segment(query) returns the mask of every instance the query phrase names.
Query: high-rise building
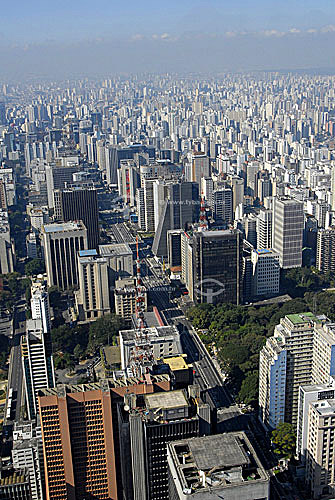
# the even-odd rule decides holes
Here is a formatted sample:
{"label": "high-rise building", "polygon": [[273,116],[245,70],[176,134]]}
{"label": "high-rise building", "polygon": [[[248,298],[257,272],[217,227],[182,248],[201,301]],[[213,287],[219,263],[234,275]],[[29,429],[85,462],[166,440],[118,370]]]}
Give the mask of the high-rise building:
{"label": "high-rise building", "polygon": [[117,172],[118,180],[118,186],[119,194],[125,204],[127,204],[132,207],[136,205],[136,191],[140,186],[140,176],[138,168],[132,160],[125,160],[121,162],[120,167]]}
{"label": "high-rise building", "polygon": [[231,230],[211,231],[206,230],[195,232],[189,242],[192,247],[192,278],[189,283],[193,288],[190,292],[192,300],[199,303],[217,303],[224,302],[240,304],[242,296],[242,253],[243,249],[242,240],[242,233],[238,230]]}
{"label": "high-rise building", "polygon": [[231,187],[227,186],[218,189],[213,192],[213,204],[214,216],[215,220],[221,221],[227,224],[231,223],[233,219],[233,195]]}
{"label": "high-rise building", "polygon": [[165,184],[161,199],[158,201],[158,205],[154,209],[155,214],[159,212],[159,207],[161,207],[157,226],[152,248],[153,253],[158,256],[167,257],[168,253],[167,242],[167,231],[175,229],[181,229],[185,228],[187,223],[192,223],[199,219],[199,187],[197,183],[191,182],[178,182],[174,181]]}
{"label": "high-rise building", "polygon": [[133,253],[130,247],[127,243],[115,243],[111,244],[99,245],[99,255],[107,260],[108,269],[109,275],[109,281],[110,285],[114,285],[116,279],[121,278],[127,278],[132,277],[134,273],[133,264]]}
{"label": "high-rise building", "polygon": [[244,179],[240,177],[236,176],[234,176],[230,179],[230,183],[232,187],[233,193],[233,214],[235,214],[235,211],[237,207],[241,204],[243,205],[244,201]]}
{"label": "high-rise building", "polygon": [[111,312],[110,301],[110,292],[108,274],[108,263],[107,259],[98,255],[97,250],[80,250],[77,255],[78,265],[79,290],[75,294],[76,307],[80,321],[93,321]]}
{"label": "high-rise building", "polygon": [[200,183],[202,177],[210,177],[211,174],[210,169],[210,159],[205,153],[201,152],[193,152],[189,163],[187,167],[186,177],[188,181]]}
{"label": "high-rise building", "polygon": [[45,170],[47,188],[48,204],[48,208],[54,208],[54,191],[56,190],[65,188],[66,183],[72,183],[73,179],[73,174],[79,170],[79,165],[75,162],[71,162],[64,164],[48,164]]}
{"label": "high-rise building", "polygon": [[[182,353],[182,349],[179,331],[175,325],[168,326],[148,327],[145,330],[145,334],[151,345],[153,363],[163,357],[170,356]],[[137,330],[121,330],[119,333],[121,357],[121,368],[125,370],[130,367],[136,350],[136,342]]]}
{"label": "high-rise building", "polygon": [[44,333],[41,320],[31,320],[26,321],[26,333],[21,338],[21,351],[23,370],[23,375],[25,387],[28,417],[31,420],[35,418],[38,410],[37,401],[37,394],[40,389],[55,387],[55,378],[52,353],[51,339],[48,333]]}
{"label": "high-rise building", "polygon": [[121,464],[120,458],[117,410],[117,402],[122,400],[125,393],[144,394],[160,390],[167,391],[171,389],[168,375],[151,376],[147,374],[143,385],[143,379],[104,379],[97,383],[76,385],[62,385],[52,389],[46,389],[39,392],[39,406],[43,445],[45,477],[47,500],[84,500],[90,498],[97,500],[119,500],[123,499],[121,465],[129,462],[131,458],[129,451]]}
{"label": "high-rise building", "polygon": [[268,209],[263,208],[257,216],[256,224],[257,240],[257,249],[267,249],[272,248],[272,211]]}
{"label": "high-rise building", "polygon": [[[184,390],[178,390],[145,395],[143,403],[131,397],[125,397],[124,413],[120,413],[122,427],[128,428],[129,438],[126,434],[124,441],[130,440],[131,465],[132,473],[131,477],[133,496],[134,500],[166,500],[170,499],[169,492],[168,465],[167,460],[167,443],[178,439],[189,438],[207,434],[210,429],[210,410],[208,405],[203,404],[199,396],[198,386],[189,386],[189,394]],[[121,449],[124,444],[121,440]]]}
{"label": "high-rise building", "polygon": [[144,154],[148,155],[148,159],[154,160],[155,156],[155,148],[147,146],[140,144],[136,144],[126,147],[121,147],[117,146],[108,148],[108,153],[106,164],[106,178],[108,184],[117,184],[117,171],[120,166],[121,160],[129,160],[134,159],[135,156],[139,154]]}
{"label": "high-rise building", "polygon": [[212,177],[203,177],[201,178],[200,191],[200,195],[204,198],[206,203],[208,207],[212,207],[213,205],[213,199],[214,183]]}
{"label": "high-rise building", "polygon": [[55,215],[58,220],[65,222],[82,220],[87,230],[87,243],[89,249],[96,249],[99,243],[99,225],[97,191],[93,186],[77,186],[75,187],[66,188],[55,192],[55,201],[57,197],[59,201],[55,202]]}
{"label": "high-rise building", "polygon": [[305,464],[307,451],[308,431],[309,407],[311,402],[331,399],[335,399],[335,381],[331,376],[330,382],[322,384],[322,383],[304,386],[300,386],[299,391],[298,413],[297,430],[297,434],[296,455],[303,464]]}
{"label": "high-rise building", "polygon": [[278,253],[270,249],[255,249],[251,252],[252,272],[252,290],[254,296],[273,296],[279,293],[280,281],[280,274],[279,257]]}
{"label": "high-rise building", "polygon": [[32,500],[31,490],[30,485],[29,478],[29,474],[24,470],[14,470],[12,469],[8,470],[2,469],[0,472],[0,500]]}
{"label": "high-rise building", "polygon": [[8,216],[8,212],[0,209],[0,273],[5,274],[13,272],[14,270],[15,254],[13,248],[13,242],[11,238],[9,221]]}
{"label": "high-rise building", "polygon": [[15,422],[13,434],[13,447],[12,452],[13,468],[17,470],[25,470],[28,475],[29,473],[29,480],[31,492],[31,500],[41,500],[45,498],[44,493],[44,472],[43,455],[42,438],[40,428],[36,428],[32,422],[21,423]]}
{"label": "high-rise building", "polygon": [[309,404],[307,434],[306,459],[306,472],[305,479],[312,493],[312,499],[331,498],[335,493],[335,438],[335,399],[325,400],[314,401]]}
{"label": "high-rise building", "polygon": [[6,125],[6,109],[5,104],[4,102],[0,102],[0,125]]}
{"label": "high-rise building", "polygon": [[33,320],[41,320],[44,333],[50,332],[51,327],[51,319],[50,312],[49,295],[47,289],[47,279],[46,275],[40,275],[33,279],[31,289],[31,311]]}
{"label": "high-rise building", "polygon": [[[115,313],[119,316],[123,318],[128,325],[131,325],[133,316],[136,312],[136,278],[124,278],[116,280],[115,285],[114,291],[115,309]],[[143,296],[144,300],[143,307],[145,311],[147,308],[147,294],[143,289]]]}
{"label": "high-rise building", "polygon": [[145,230],[148,232],[155,232],[155,220],[154,201],[153,186],[155,182],[155,179],[149,178],[144,178],[143,181],[144,198],[145,216]]}
{"label": "high-rise building", "polygon": [[290,314],[281,319],[280,324],[275,327],[274,336],[268,339],[260,354],[259,383],[259,398],[260,416],[263,422],[273,429],[282,421],[289,422],[296,426],[298,418],[299,387],[314,384],[324,384],[329,383],[331,377],[335,377],[335,325],[331,323],[324,317],[315,317],[311,312],[300,314]]}
{"label": "high-rise building", "polygon": [[324,273],[329,272],[335,272],[335,226],[332,226],[327,229],[320,229],[317,234],[317,243],[316,262],[316,266],[318,270]]}
{"label": "high-rise building", "polygon": [[273,241],[272,248],[279,253],[280,259],[280,264],[281,268],[285,269],[301,267],[302,263],[302,241],[304,225],[304,220],[303,203],[288,197],[274,198],[273,211],[273,222],[272,239]]}
{"label": "high-rise building", "polygon": [[146,226],[145,209],[144,189],[143,187],[136,189],[136,206],[138,218],[138,224],[140,228],[140,229],[145,230]]}
{"label": "high-rise building", "polygon": [[174,230],[169,230],[167,233],[168,260],[168,265],[170,269],[172,274],[180,274],[182,267],[182,239],[184,231],[183,229],[178,229]]}
{"label": "high-rise building", "polygon": [[178,440],[168,443],[168,449],[169,499],[178,500],[191,500],[198,497],[202,500],[211,500],[217,498],[247,500],[268,500],[270,496],[270,478],[261,463],[250,441],[245,432],[233,432],[217,435]]}
{"label": "high-rise building", "polygon": [[44,255],[48,280],[48,286],[58,286],[62,291],[79,284],[78,283],[77,251],[81,250],[87,250],[88,246],[87,241],[87,230],[81,221],[71,222],[44,225],[42,229]]}

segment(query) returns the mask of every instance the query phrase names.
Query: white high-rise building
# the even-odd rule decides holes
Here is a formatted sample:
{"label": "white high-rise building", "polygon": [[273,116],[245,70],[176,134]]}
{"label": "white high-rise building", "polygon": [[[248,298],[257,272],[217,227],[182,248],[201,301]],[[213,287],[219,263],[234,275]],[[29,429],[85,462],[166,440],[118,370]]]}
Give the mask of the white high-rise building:
{"label": "white high-rise building", "polygon": [[13,468],[17,470],[26,470],[29,476],[29,480],[32,500],[43,500],[43,495],[42,478],[44,474],[43,447],[41,432],[40,428],[34,428],[32,422],[21,424],[15,421],[13,435],[13,447],[12,452]]}
{"label": "white high-rise building", "polygon": [[82,221],[70,222],[44,225],[42,229],[43,241],[43,246],[48,282],[48,286],[58,286],[60,289],[65,290],[78,285],[77,252],[80,250],[86,250],[88,246],[87,237],[87,230]]}
{"label": "white high-rise building", "polygon": [[272,247],[272,211],[268,209],[262,209],[257,216],[256,224],[257,240],[257,249],[268,249]]}
{"label": "white high-rise building", "polygon": [[49,332],[51,328],[50,308],[49,299],[49,295],[47,289],[47,279],[46,275],[40,275],[33,280],[31,288],[31,305],[32,319],[37,320],[41,320],[43,328],[44,333]]}
{"label": "white high-rise building", "polygon": [[251,254],[251,260],[253,269],[252,273],[253,291],[254,296],[270,295],[272,296],[279,293],[280,277],[279,254],[271,249],[254,249]]}
{"label": "white high-rise building", "polygon": [[26,333],[21,338],[21,347],[23,370],[23,375],[25,386],[28,418],[31,420],[35,418],[38,411],[37,400],[38,390],[46,388],[51,388],[55,386],[55,378],[53,362],[51,340],[48,334],[44,333],[41,319],[31,319],[26,321]]}

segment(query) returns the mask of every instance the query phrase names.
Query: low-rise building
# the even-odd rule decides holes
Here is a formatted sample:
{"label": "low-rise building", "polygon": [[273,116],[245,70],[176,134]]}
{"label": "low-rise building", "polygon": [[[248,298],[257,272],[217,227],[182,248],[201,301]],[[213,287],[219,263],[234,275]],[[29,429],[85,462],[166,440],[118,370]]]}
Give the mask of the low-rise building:
{"label": "low-rise building", "polygon": [[270,496],[270,480],[247,436],[244,432],[234,432],[225,434],[184,439],[168,443],[169,495],[170,500],[212,500],[212,498],[223,498],[227,500],[268,500]]}

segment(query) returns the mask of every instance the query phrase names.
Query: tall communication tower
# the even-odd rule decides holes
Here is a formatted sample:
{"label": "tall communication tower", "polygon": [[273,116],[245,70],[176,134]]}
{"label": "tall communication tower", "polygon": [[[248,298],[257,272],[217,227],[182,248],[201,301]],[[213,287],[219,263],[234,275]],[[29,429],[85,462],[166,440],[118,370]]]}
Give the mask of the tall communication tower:
{"label": "tall communication tower", "polygon": [[205,201],[203,195],[203,194],[201,195],[200,210],[200,211],[199,229],[198,230],[200,231],[204,231],[208,229],[208,223],[206,218],[205,209]]}
{"label": "tall communication tower", "polygon": [[139,256],[138,239],[136,237],[136,248],[137,256],[136,265],[137,269],[136,276],[136,317],[135,340],[135,344],[130,363],[134,376],[140,376],[151,368],[154,362],[153,347],[150,338],[148,334],[148,330],[144,315],[145,309],[145,296],[146,290],[142,282],[141,273],[141,265]]}

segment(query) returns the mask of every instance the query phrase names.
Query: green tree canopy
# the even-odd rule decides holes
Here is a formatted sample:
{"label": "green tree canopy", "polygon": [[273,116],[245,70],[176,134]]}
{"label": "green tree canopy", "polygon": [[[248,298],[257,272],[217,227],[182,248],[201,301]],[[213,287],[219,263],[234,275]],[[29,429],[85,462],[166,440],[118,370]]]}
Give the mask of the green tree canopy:
{"label": "green tree canopy", "polygon": [[124,322],[122,318],[114,314],[110,314],[100,318],[96,322],[91,323],[89,331],[89,335],[88,352],[94,353],[99,346],[109,344],[116,344],[116,337],[118,334],[120,329],[124,328]]}
{"label": "green tree canopy", "polygon": [[271,439],[275,447],[275,453],[282,456],[287,459],[290,459],[294,456],[296,444],[296,436],[292,424],[284,422],[278,424],[276,429],[272,432]]}
{"label": "green tree canopy", "polygon": [[25,274],[28,276],[36,276],[36,275],[45,273],[45,264],[43,260],[41,259],[35,258],[28,262],[25,266]]}
{"label": "green tree canopy", "polygon": [[248,373],[246,377],[241,384],[241,388],[238,394],[238,400],[243,403],[248,404],[255,403],[258,398],[258,371],[254,371]]}

